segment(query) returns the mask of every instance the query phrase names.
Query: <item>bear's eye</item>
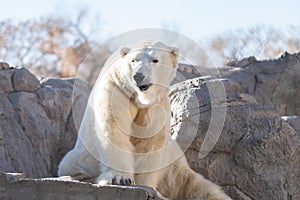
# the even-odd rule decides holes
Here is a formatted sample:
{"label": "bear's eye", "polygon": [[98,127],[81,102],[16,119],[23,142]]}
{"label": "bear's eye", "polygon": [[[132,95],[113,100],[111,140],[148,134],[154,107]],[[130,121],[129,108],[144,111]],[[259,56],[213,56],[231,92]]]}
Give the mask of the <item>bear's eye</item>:
{"label": "bear's eye", "polygon": [[136,59],[132,59],[131,62],[134,63],[136,62]]}
{"label": "bear's eye", "polygon": [[158,60],[157,59],[153,59],[152,62],[154,63],[158,63]]}

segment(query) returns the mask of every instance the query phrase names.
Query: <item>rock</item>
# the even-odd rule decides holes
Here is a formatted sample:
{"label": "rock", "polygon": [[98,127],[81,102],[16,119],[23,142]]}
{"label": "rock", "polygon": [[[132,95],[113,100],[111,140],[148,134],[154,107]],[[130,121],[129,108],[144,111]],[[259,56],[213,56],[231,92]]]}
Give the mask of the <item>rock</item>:
{"label": "rock", "polygon": [[6,179],[7,182],[10,183],[17,182],[22,180],[26,180],[28,177],[27,178],[26,174],[22,173],[4,173],[0,172],[0,178],[1,176],[1,175],[5,175]]}
{"label": "rock", "polygon": [[[194,137],[191,144],[187,149],[185,153],[192,168],[223,187],[223,188],[232,198],[244,200],[255,199],[259,200],[278,199],[293,199],[300,196],[300,171],[298,166],[300,162],[300,136],[294,129],[281,119],[280,114],[268,107],[259,105],[255,99],[247,94],[244,94],[241,88],[235,83],[229,80],[219,79],[204,79],[198,78],[173,86],[171,94],[171,106],[173,115],[172,124],[172,128],[173,132],[177,132],[177,137],[180,144],[186,144],[187,139]],[[211,88],[222,86],[223,83],[226,93],[225,99],[219,94],[212,94]],[[226,118],[220,117],[223,109],[226,109]],[[204,156],[206,152],[202,150],[211,150],[208,155]],[[219,125],[224,123],[221,129],[216,129]],[[210,131],[212,130],[221,130],[221,133]],[[214,109],[217,113],[217,115],[212,114]],[[196,126],[196,133],[193,133]]]}
{"label": "rock", "polygon": [[24,91],[33,92],[39,89],[40,85],[40,84],[36,77],[27,70],[24,68],[20,68],[22,69],[15,69],[12,79],[14,90],[19,91]]}
{"label": "rock", "polygon": [[243,58],[242,60],[238,61],[232,61],[226,64],[229,66],[238,67],[244,68],[248,66],[257,62],[256,58],[253,56],[251,56],[247,58]]}
{"label": "rock", "polygon": [[5,62],[0,62],[0,70],[4,70],[9,69],[9,64]]}
{"label": "rock", "polygon": [[13,91],[14,91],[12,83],[12,77],[15,70],[2,70],[0,74],[0,87],[4,92],[9,93]]}
{"label": "rock", "polygon": [[73,88],[74,83],[75,79],[73,78],[67,78],[63,79],[59,78],[46,78],[41,81],[41,84],[46,85],[48,85],[55,88]]}
{"label": "rock", "polygon": [[[215,76],[221,78],[230,79],[238,83],[241,87],[244,93],[252,95],[261,104],[278,110],[282,116],[296,115],[300,117],[300,53],[292,54],[285,53],[280,58],[272,60],[257,61],[255,57],[245,58],[239,61],[233,61],[228,63],[227,66],[218,68],[219,73],[216,73],[216,70],[212,68],[208,68],[201,66],[196,67],[202,74]],[[178,69],[179,73],[178,72],[174,83],[178,83],[178,81],[183,81],[187,79],[199,77],[199,72],[195,71],[195,66],[184,64],[180,64]]]}
{"label": "rock", "polygon": [[47,200],[58,199],[70,199],[74,200],[91,199],[112,200],[110,199],[119,200],[130,200],[134,199],[143,200],[161,200],[157,196],[155,191],[151,188],[143,186],[135,186],[131,187],[127,186],[104,186],[100,187],[85,183],[77,181],[66,180],[59,178],[28,179],[21,174],[6,174],[0,172],[0,199],[6,200],[7,199],[34,199],[38,200],[43,199]]}
{"label": "rock", "polygon": [[185,81],[189,79],[190,79],[201,76],[200,75],[200,72],[193,66],[186,64],[180,64],[182,63],[178,64],[177,72],[175,77],[171,84],[173,84]]}
{"label": "rock", "polygon": [[298,116],[282,116],[281,118],[286,121],[296,130],[300,137],[300,117]]}
{"label": "rock", "polygon": [[228,66],[223,68],[219,68],[222,77],[233,80],[241,85],[243,91],[255,97],[257,101],[263,105],[277,109],[282,115],[300,115],[300,53],[291,55],[289,54],[285,54],[278,59],[266,61],[257,61],[255,60],[250,62],[245,66],[243,60],[234,64],[230,63],[234,66]]}
{"label": "rock", "polygon": [[[0,70],[0,77],[6,77],[6,84],[0,84],[0,171],[11,172],[21,172],[26,174],[32,178],[56,176],[58,163],[66,152],[73,147],[77,136],[72,117],[72,85],[72,80],[68,79],[49,82],[48,85],[39,83],[37,79],[25,69]],[[65,82],[61,86],[53,87],[59,83]],[[10,84],[12,79],[15,84]]]}
{"label": "rock", "polygon": [[[14,159],[14,166],[18,166],[17,172],[24,172],[25,169],[27,174],[31,177],[38,177],[51,176],[51,165],[52,163],[50,159],[52,148],[54,148],[59,138],[59,130],[57,126],[56,130],[52,128],[56,125],[54,121],[50,121],[44,109],[41,105],[38,98],[35,94],[22,91],[18,91],[9,95],[9,99],[13,107],[17,112],[17,121],[22,131],[19,133],[28,141],[25,148],[18,148],[14,147],[17,151],[9,156],[9,157]],[[15,138],[11,136],[6,138],[8,144],[14,144],[13,139],[17,140],[20,138]],[[32,161],[28,165],[24,164],[30,160]],[[19,161],[23,161],[21,166]],[[9,152],[9,149],[6,150]]]}

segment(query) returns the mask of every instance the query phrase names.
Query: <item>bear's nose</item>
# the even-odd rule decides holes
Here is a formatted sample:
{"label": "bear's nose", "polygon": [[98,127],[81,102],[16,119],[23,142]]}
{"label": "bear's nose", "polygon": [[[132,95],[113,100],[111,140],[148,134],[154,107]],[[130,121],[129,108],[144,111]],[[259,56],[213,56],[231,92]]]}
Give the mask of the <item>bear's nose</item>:
{"label": "bear's nose", "polygon": [[137,73],[133,76],[134,80],[138,83],[140,83],[144,80],[145,76],[141,73],[137,72],[139,73]]}

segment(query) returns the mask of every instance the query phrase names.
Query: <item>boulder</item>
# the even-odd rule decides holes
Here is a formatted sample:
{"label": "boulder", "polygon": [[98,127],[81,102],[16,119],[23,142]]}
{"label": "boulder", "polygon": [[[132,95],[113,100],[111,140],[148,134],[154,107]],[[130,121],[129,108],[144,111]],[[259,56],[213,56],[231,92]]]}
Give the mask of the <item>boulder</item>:
{"label": "boulder", "polygon": [[40,84],[37,78],[26,69],[25,68],[21,68],[19,69],[14,69],[14,73],[12,77],[12,81],[13,85],[15,91],[22,91],[33,92],[39,89],[40,85]]}
{"label": "boulder", "polygon": [[259,61],[253,56],[240,60],[228,62],[226,66],[219,67],[215,69],[203,67],[204,66],[194,66],[186,64],[180,64],[178,68],[178,72],[174,82],[172,83],[177,83],[184,80],[199,77],[199,71],[203,75],[213,75],[222,78],[230,79],[236,82],[240,85],[243,92],[252,95],[260,104],[277,110],[283,116],[295,115],[300,116],[300,53],[292,54],[285,53],[281,57],[276,59]]}
{"label": "boulder", "polygon": [[15,70],[1,70],[0,77],[0,87],[4,92],[8,93],[14,91],[13,85],[12,82],[12,78],[14,71]]}
{"label": "boulder", "polygon": [[229,66],[219,68],[222,77],[233,80],[241,85],[243,92],[253,95],[260,104],[277,109],[281,115],[300,115],[300,52],[292,55],[286,53],[279,58],[273,60],[257,61],[252,57],[236,62],[229,63]]}
{"label": "boulder", "polygon": [[52,199],[63,200],[67,199],[74,200],[90,199],[113,200],[131,200],[135,199],[140,200],[161,200],[157,196],[156,192],[151,188],[144,186],[103,186],[101,187],[86,183],[77,181],[71,180],[65,177],[56,178],[52,178],[30,179],[25,177],[24,174],[14,173],[0,173],[0,199],[4,200],[9,199],[24,199],[41,200],[39,199],[48,200],[54,200]]}
{"label": "boulder", "polygon": [[[173,115],[172,124],[173,133],[177,134],[177,139],[182,146],[186,145],[188,139],[192,138],[192,142],[185,152],[191,167],[196,171],[213,181],[222,186],[225,191],[235,200],[249,200],[255,199],[259,200],[278,199],[293,199],[300,196],[300,170],[298,166],[300,162],[300,136],[289,124],[282,120],[280,114],[273,110],[272,108],[260,105],[253,97],[243,92],[239,85],[229,80],[223,79],[196,78],[173,86],[171,96],[171,106]],[[226,91],[226,97],[214,94],[214,88],[222,89],[222,84]],[[220,124],[224,124],[221,129],[216,129]],[[221,111],[225,111],[226,117],[219,117],[225,113]],[[219,133],[210,130],[219,130]],[[211,151],[206,155],[207,149]],[[217,115],[213,113],[215,109]]]}
{"label": "boulder", "polygon": [[4,62],[0,62],[0,70],[3,70],[11,68],[10,67],[8,63]]}
{"label": "boulder", "polygon": [[300,137],[300,117],[298,116],[282,116],[281,118],[286,121],[292,126],[290,127],[293,127]]}
{"label": "boulder", "polygon": [[[33,74],[24,69],[10,69],[6,70],[0,70],[0,77],[6,77],[6,84],[0,84],[0,170],[7,172],[21,172],[25,173],[32,178],[55,176],[57,172],[57,165],[65,153],[73,146],[76,139],[76,132],[72,118],[72,114],[71,110],[72,106],[72,87],[55,87],[55,83],[48,84],[44,83],[40,84]],[[67,79],[62,81],[72,84],[72,80]]]}

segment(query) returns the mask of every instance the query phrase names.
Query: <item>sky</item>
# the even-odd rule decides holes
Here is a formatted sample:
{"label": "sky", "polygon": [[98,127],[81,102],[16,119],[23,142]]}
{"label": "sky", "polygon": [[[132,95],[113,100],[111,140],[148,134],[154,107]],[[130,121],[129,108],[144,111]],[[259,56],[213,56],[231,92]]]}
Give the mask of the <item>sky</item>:
{"label": "sky", "polygon": [[177,31],[197,41],[206,38],[228,31],[232,31],[258,25],[269,25],[278,28],[284,29],[292,25],[296,26],[300,26],[300,1],[296,0],[253,0],[249,1],[237,0],[148,0],[96,0],[92,1],[64,0],[28,0],[24,1],[14,0],[0,0],[1,6],[0,19],[14,18],[23,20],[51,15],[55,16],[72,17],[82,8],[87,8],[91,16],[98,16],[96,20],[89,19],[85,22],[87,27],[99,27],[101,34],[101,40],[109,39],[111,36],[128,31],[141,28],[165,28]]}

